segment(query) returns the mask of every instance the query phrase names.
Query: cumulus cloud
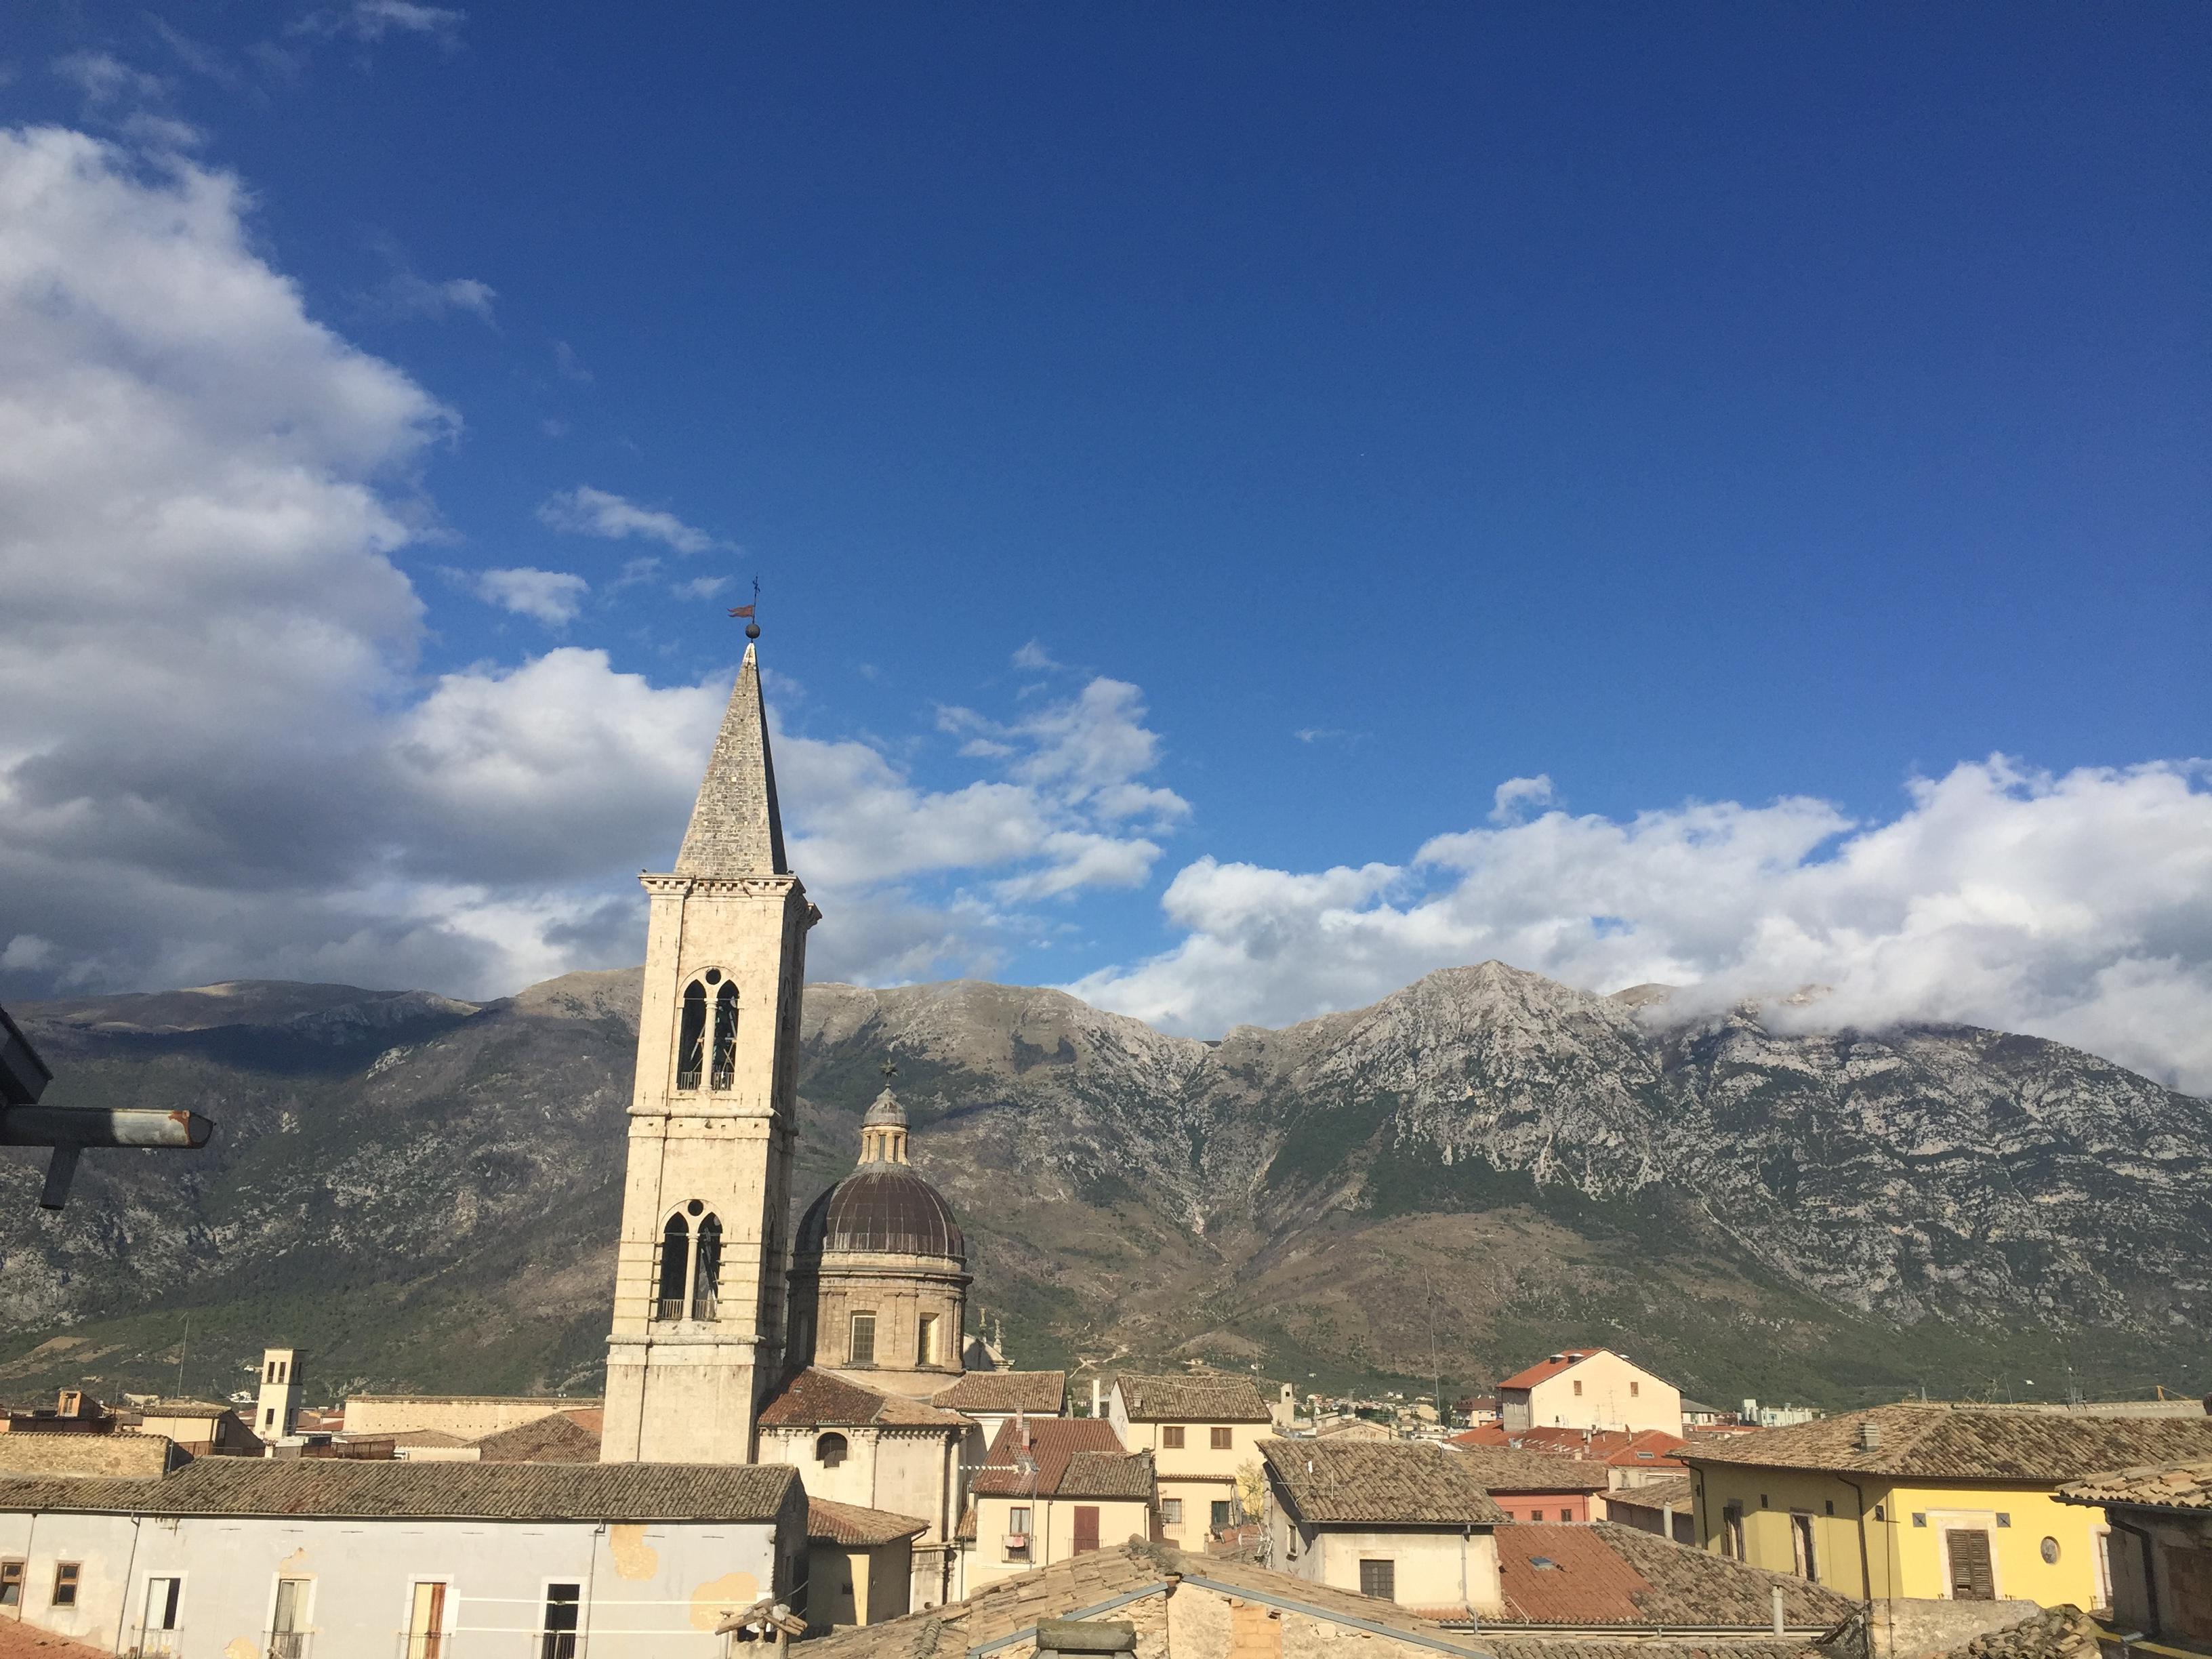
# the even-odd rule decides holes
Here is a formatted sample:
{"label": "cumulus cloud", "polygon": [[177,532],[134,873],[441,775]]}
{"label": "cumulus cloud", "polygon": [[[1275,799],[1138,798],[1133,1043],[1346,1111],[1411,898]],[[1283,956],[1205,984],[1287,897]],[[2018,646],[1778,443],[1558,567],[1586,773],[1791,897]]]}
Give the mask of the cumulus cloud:
{"label": "cumulus cloud", "polygon": [[668,511],[641,507],[619,495],[586,485],[553,495],[536,512],[539,521],[556,531],[611,539],[640,538],[660,542],[680,554],[696,554],[729,545],[685,523]]}
{"label": "cumulus cloud", "polygon": [[1499,785],[1493,793],[1493,806],[1489,817],[1492,823],[1509,823],[1520,821],[1534,810],[1556,804],[1555,788],[1548,774],[1510,779]]}
{"label": "cumulus cloud", "polygon": [[1188,1031],[1212,1034],[1239,1021],[1278,1024],[1371,1000],[1433,969],[1495,957],[1602,992],[1652,981],[1688,988],[1668,1006],[1675,1017],[1749,998],[1766,1000],[1771,1018],[1813,1030],[1917,1020],[1956,1021],[2036,1033],[2081,1046],[2196,1091],[2212,1085],[2212,792],[2202,762],[2044,774],[1997,756],[1911,785],[1906,808],[1891,821],[1862,824],[1818,799],[1686,805],[1620,821],[1555,810],[1521,821],[1537,793],[1518,779],[1499,791],[1500,824],[1436,836],[1407,862],[1301,874],[1201,858],[1176,874],[1163,901],[1182,942],[1152,961],[1097,974],[1070,988],[1088,1000]]}
{"label": "cumulus cloud", "polygon": [[585,579],[575,574],[526,568],[485,570],[477,577],[474,586],[478,596],[489,603],[556,627],[564,627],[576,617],[590,589]]}
{"label": "cumulus cloud", "polygon": [[[634,960],[642,931],[635,870],[672,858],[729,690],[732,663],[687,684],[658,685],[580,647],[420,678],[424,604],[392,556],[432,523],[418,475],[459,421],[409,376],[333,334],[257,249],[237,179],[175,157],[154,165],[78,133],[15,130],[0,137],[0,994],[15,996],[264,976],[337,979],[491,995],[564,969]],[[985,775],[930,786],[878,746],[778,730],[793,851],[836,923],[817,941],[820,970],[877,979],[988,966],[1030,902],[1139,878],[1158,855],[1151,834],[1122,824],[1176,816],[1182,803],[1146,777],[1158,754],[1134,688],[1104,680],[1006,725]],[[550,504],[563,526],[694,550],[704,532],[588,487]],[[556,627],[576,615],[587,585],[567,573],[511,567],[463,579],[481,597]],[[653,579],[650,556],[625,567],[625,580]]]}
{"label": "cumulus cloud", "polygon": [[1060,670],[1063,665],[1055,660],[1040,641],[1033,639],[1012,653],[1011,662],[1013,666],[1025,671],[1047,672]]}

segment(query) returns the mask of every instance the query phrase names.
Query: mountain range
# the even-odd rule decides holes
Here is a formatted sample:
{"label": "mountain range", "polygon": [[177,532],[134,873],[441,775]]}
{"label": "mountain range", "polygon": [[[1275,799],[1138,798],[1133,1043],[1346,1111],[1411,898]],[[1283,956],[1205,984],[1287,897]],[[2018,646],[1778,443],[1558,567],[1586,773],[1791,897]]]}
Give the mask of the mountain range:
{"label": "mountain range", "polygon": [[[2088,1054],[2037,1038],[1949,1025],[1803,1036],[1777,1030],[1755,1008],[1676,1019],[1663,987],[1597,996],[1493,963],[1435,973],[1368,1008],[1206,1042],[1169,1036],[1054,991],[963,981],[883,990],[817,983],[805,993],[798,1206],[851,1166],[860,1114],[895,1060],[919,1166],[951,1199],[969,1237],[973,1322],[1000,1329],[1019,1364],[1211,1360],[1281,1379],[1466,1392],[1565,1344],[1613,1346],[1718,1404],[1753,1395],[1841,1406],[1911,1392],[2043,1397],[2205,1389],[2212,1370],[2212,1107]],[[36,1211],[34,1154],[0,1154],[0,1398],[61,1384],[228,1393],[268,1341],[308,1349],[311,1397],[353,1387],[595,1392],[605,1334],[641,975],[574,973],[481,1006],[423,993],[262,981],[27,1005],[12,1011],[57,1073],[49,1103],[190,1106],[220,1125],[200,1153],[92,1153],[59,1217]]]}

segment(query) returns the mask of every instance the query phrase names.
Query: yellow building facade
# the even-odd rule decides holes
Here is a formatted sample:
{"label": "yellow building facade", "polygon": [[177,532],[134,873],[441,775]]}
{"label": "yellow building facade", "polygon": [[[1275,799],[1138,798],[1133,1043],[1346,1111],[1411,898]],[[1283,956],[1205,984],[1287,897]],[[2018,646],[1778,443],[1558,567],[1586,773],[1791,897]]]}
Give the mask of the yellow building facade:
{"label": "yellow building facade", "polygon": [[2047,1606],[2109,1607],[2112,1598],[2103,1511],[2057,1501],[2057,1488],[2098,1471],[2212,1453],[2212,1419],[2115,1418],[2011,1407],[1909,1402],[1692,1446],[1677,1455],[1691,1467],[1697,1537],[1700,1547],[1770,1571],[1795,1573],[1853,1599],[2029,1600]]}
{"label": "yellow building facade", "polygon": [[1116,1378],[1106,1402],[1108,1419],[1124,1447],[1152,1453],[1158,1477],[1163,1537],[1177,1547],[1203,1555],[1209,1535],[1245,1520],[1237,1490],[1239,1471],[1258,1471],[1261,1443],[1274,1433],[1273,1417],[1257,1387],[1247,1378],[1215,1373],[1162,1377],[1125,1376]]}

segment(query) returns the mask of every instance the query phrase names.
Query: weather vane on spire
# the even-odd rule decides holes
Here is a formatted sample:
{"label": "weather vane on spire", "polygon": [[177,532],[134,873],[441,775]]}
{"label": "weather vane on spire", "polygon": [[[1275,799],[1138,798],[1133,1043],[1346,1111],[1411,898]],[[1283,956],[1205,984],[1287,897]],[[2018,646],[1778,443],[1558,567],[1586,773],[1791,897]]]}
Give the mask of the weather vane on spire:
{"label": "weather vane on spire", "polygon": [[756,618],[756,612],[760,587],[759,580],[756,577],[752,582],[754,603],[729,609],[729,616],[733,618],[742,617],[746,619],[745,633],[748,639],[757,641],[760,636],[761,631]]}
{"label": "weather vane on spire", "polygon": [[897,1074],[898,1069],[894,1060],[887,1059],[879,1066],[879,1070],[885,1080],[886,1087]]}

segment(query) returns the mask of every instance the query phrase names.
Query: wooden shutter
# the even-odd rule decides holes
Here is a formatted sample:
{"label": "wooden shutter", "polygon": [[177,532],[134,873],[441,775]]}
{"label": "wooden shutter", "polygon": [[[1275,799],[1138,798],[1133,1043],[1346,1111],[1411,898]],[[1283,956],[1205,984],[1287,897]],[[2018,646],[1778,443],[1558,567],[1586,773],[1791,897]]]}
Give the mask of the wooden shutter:
{"label": "wooden shutter", "polygon": [[1073,1553],[1080,1553],[1097,1551],[1100,1544],[1100,1510],[1097,1505],[1077,1505],[1073,1511]]}
{"label": "wooden shutter", "polygon": [[1989,1534],[1980,1530],[1950,1530],[1946,1534],[1952,1599],[1990,1601],[1996,1599],[1993,1569]]}

